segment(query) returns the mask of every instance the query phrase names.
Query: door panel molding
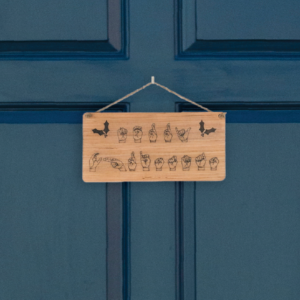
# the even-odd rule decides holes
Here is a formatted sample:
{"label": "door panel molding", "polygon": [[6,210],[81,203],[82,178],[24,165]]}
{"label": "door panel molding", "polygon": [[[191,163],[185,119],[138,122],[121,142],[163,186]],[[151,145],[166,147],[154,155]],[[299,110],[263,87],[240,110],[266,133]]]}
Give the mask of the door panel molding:
{"label": "door panel molding", "polygon": [[300,40],[211,40],[197,39],[197,0],[176,0],[175,5],[175,59],[206,59],[210,58],[215,59],[217,58],[222,59],[246,59],[250,58],[255,59],[300,59]]}
{"label": "door panel molding", "polygon": [[[110,103],[96,102],[92,102],[66,103],[62,102],[58,103],[42,103],[28,102],[24,103],[16,102],[13,103],[9,102],[2,102],[0,105],[0,123],[17,124],[54,123],[82,124],[82,115],[87,112],[93,112],[108,105]],[[107,112],[124,112],[129,111],[129,103],[123,102],[125,103],[114,105],[113,109],[108,109]]]}
{"label": "door panel molding", "polygon": [[54,60],[52,59],[67,60],[94,59],[128,59],[128,0],[108,0],[108,40],[84,40],[78,41],[74,40],[54,41],[56,40],[38,41],[0,41],[0,59],[5,60]]}
{"label": "door panel molding", "polygon": [[107,251],[106,258],[107,266],[106,270],[107,278],[107,294],[106,296],[107,300],[113,299],[118,300],[129,299],[130,291],[130,212],[129,189],[129,183],[106,183],[107,191],[106,209],[107,221]]}
{"label": "door panel molding", "polygon": [[188,299],[192,300],[196,299],[196,240],[195,197],[196,186],[194,182],[176,182],[175,187],[176,191],[175,206],[175,218],[176,254],[176,300]]}
{"label": "door panel molding", "polygon": [[[201,102],[201,106],[202,105],[214,111],[218,111],[231,112],[226,115],[226,123],[300,123],[300,102]],[[176,111],[200,111],[196,106],[186,103],[175,103]]]}

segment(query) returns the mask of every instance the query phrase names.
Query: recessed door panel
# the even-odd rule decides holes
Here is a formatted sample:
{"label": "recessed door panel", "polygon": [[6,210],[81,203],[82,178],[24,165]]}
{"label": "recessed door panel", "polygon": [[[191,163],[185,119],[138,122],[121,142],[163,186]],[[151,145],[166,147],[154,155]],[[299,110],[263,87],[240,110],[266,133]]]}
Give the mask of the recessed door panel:
{"label": "recessed door panel", "polygon": [[0,162],[0,180],[1,184],[0,195],[0,236],[1,240],[0,251],[1,278],[0,299],[21,299],[28,300],[44,298],[49,299],[106,299],[106,193],[105,184],[92,185],[84,184],[81,179],[81,151],[77,150],[81,148],[81,125],[71,124],[0,124],[0,137],[1,141],[0,154],[2,158]]}
{"label": "recessed door panel", "polygon": [[227,177],[225,181],[219,184],[213,183],[196,183],[195,207],[196,229],[196,278],[197,299],[263,299],[282,299],[295,300],[299,298],[300,291],[297,283],[300,277],[300,273],[297,263],[299,256],[299,232],[300,228],[299,213],[299,182],[300,172],[298,167],[300,163],[298,152],[300,141],[298,135],[300,124],[228,124],[227,137]]}
{"label": "recessed door panel", "polygon": [[84,1],[76,0],[56,0],[52,1],[34,0],[27,1],[17,0],[10,0],[1,4],[1,9],[0,16],[1,20],[0,41],[32,41],[36,40],[40,41],[47,40],[103,40],[107,39],[107,0],[88,0]]}
{"label": "recessed door panel", "polygon": [[238,0],[229,1],[223,0],[197,0],[197,39],[212,40],[274,40],[300,40],[299,28],[300,24],[299,16],[300,12],[300,5],[299,1],[292,0],[282,1],[266,1],[252,0],[254,1]]}

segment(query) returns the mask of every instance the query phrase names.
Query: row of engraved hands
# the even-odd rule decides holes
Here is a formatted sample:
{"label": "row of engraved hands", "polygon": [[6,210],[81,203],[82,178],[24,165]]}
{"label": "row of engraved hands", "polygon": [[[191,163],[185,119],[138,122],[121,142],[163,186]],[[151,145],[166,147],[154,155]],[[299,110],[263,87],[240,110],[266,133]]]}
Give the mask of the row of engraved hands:
{"label": "row of engraved hands", "polygon": [[[133,129],[133,138],[135,143],[141,143],[142,138],[143,134],[142,127],[140,126],[135,126]],[[189,133],[191,129],[192,128],[178,130],[176,126],[175,130],[179,138],[182,142],[187,142],[188,140]],[[122,127],[117,131],[119,142],[122,143],[126,143],[127,135],[128,131],[126,128]],[[155,123],[152,123],[150,131],[149,129],[148,136],[151,143],[156,142],[157,138],[157,133],[155,127]],[[167,127],[164,131],[164,136],[165,142],[171,142],[172,140],[173,135],[171,131],[170,125],[168,122]]]}
{"label": "row of engraved hands", "polygon": [[[118,159],[106,157],[102,161],[110,162],[112,167],[121,171],[127,171],[124,163]],[[140,158],[143,171],[150,171],[151,159],[149,154],[142,154],[142,150],[140,153]],[[94,153],[91,157],[89,163],[89,167],[90,171],[95,172],[102,159],[100,156],[98,159],[99,153]],[[204,171],[205,169],[207,159],[204,153],[196,157],[195,161],[198,167],[198,170]],[[189,171],[192,162],[192,158],[188,155],[184,155],[181,159],[182,171]],[[135,171],[137,166],[136,157],[132,151],[131,156],[128,160],[128,167],[129,171]],[[172,156],[168,161],[169,171],[176,171],[177,163],[178,163],[177,156]],[[209,166],[212,171],[216,171],[219,161],[217,157],[214,157],[209,160]],[[157,158],[154,162],[155,167],[157,171],[161,171],[164,164],[164,158]]]}

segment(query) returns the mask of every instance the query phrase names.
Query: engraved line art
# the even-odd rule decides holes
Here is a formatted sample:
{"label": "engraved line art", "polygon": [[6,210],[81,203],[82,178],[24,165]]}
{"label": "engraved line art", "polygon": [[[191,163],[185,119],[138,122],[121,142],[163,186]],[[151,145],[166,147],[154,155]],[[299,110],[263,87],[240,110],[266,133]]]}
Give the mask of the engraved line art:
{"label": "engraved line art", "polygon": [[154,122],[151,126],[151,129],[149,131],[148,136],[149,134],[149,139],[151,143],[155,143],[157,138],[157,135],[155,127],[155,123]]}
{"label": "engraved line art", "polygon": [[216,157],[214,157],[209,160],[210,168],[212,171],[216,171],[217,169],[217,167],[219,163],[219,159]]}
{"label": "engraved line art", "polygon": [[191,162],[191,157],[187,156],[189,155],[184,155],[181,159],[182,167],[183,171],[188,171],[190,170]]}
{"label": "engraved line art", "polygon": [[131,156],[128,160],[128,167],[129,171],[134,171],[136,170],[137,162],[136,164],[136,159],[133,151],[131,154]]}
{"label": "engraved line art", "polygon": [[168,160],[169,170],[172,171],[176,171],[176,167],[178,162],[177,160],[177,156],[173,156]]}
{"label": "engraved line art", "polygon": [[157,158],[154,163],[156,168],[156,171],[162,171],[162,169],[164,162],[163,158]]}
{"label": "engraved line art", "polygon": [[150,166],[151,160],[149,154],[144,154],[143,156],[142,151],[140,151],[140,156],[141,162],[143,169],[143,171],[150,171]]}
{"label": "engraved line art", "polygon": [[119,141],[119,143],[126,143],[127,135],[128,132],[126,128],[120,127],[120,129],[118,129],[117,133]]}
{"label": "engraved line art", "polygon": [[109,130],[110,132],[109,128],[109,124],[106,119],[106,122],[104,124],[104,128],[103,130],[99,130],[95,128],[96,129],[91,130],[94,132],[92,133],[96,133],[100,135],[100,136],[104,135],[105,139],[107,137]]}
{"label": "engraved line art", "polygon": [[133,134],[134,142],[137,143],[141,143],[142,136],[143,134],[142,127],[140,126],[135,126],[133,129]]}
{"label": "engraved line art", "polygon": [[187,130],[184,129],[178,130],[176,126],[175,129],[178,136],[182,143],[183,142],[188,142],[188,139],[189,133],[191,129],[192,128],[188,128]]}
{"label": "engraved line art", "polygon": [[203,152],[202,154],[196,157],[195,160],[198,167],[199,172],[200,171],[204,171],[205,170],[206,158],[205,154]]}
{"label": "engraved line art", "polygon": [[123,162],[117,159],[113,158],[111,158],[107,157],[107,158],[102,159],[107,162],[110,162],[112,167],[115,169],[118,169],[120,171],[127,171],[125,166]]}
{"label": "engraved line art", "polygon": [[164,130],[164,136],[165,142],[171,142],[172,140],[173,135],[172,135],[170,127],[170,123],[167,124],[167,129]]}
{"label": "engraved line art", "polygon": [[204,123],[202,119],[200,123],[199,122],[200,126],[199,131],[201,132],[201,136],[204,137],[204,134],[210,135],[208,134],[215,132],[216,130],[215,128],[207,129],[204,128],[205,123]]}
{"label": "engraved line art", "polygon": [[90,157],[89,164],[89,171],[92,172],[96,172],[97,167],[100,163],[102,161],[102,157],[98,158],[99,153],[95,153]]}

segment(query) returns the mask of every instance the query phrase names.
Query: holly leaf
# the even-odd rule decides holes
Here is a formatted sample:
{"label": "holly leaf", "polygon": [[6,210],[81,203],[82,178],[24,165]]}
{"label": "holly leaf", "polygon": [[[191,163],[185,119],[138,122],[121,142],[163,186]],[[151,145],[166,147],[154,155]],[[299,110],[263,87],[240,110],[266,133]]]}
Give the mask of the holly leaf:
{"label": "holly leaf", "polygon": [[210,128],[212,129],[205,130],[205,132],[204,133],[208,135],[211,133],[215,132],[217,130],[214,128]]}
{"label": "holly leaf", "polygon": [[100,136],[103,135],[104,135],[104,131],[103,130],[93,129],[92,131],[95,133],[99,134]]}
{"label": "holly leaf", "polygon": [[205,131],[204,124],[203,120],[200,120],[202,121],[198,124],[200,124],[200,129],[198,130],[202,133]]}

